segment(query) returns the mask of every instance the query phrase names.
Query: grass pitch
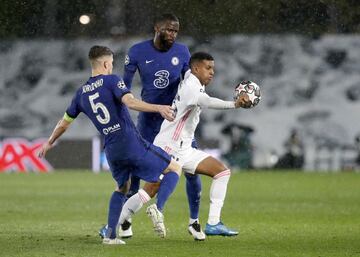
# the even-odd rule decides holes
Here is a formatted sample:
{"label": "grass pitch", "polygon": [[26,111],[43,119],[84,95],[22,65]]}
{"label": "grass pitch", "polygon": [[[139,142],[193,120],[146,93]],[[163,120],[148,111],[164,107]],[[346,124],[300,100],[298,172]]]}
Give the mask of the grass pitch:
{"label": "grass pitch", "polygon": [[[233,238],[209,237],[203,242],[195,242],[187,232],[188,210],[183,176],[173,196],[169,200],[165,210],[165,220],[169,236],[165,239],[160,239],[153,233],[150,219],[145,214],[145,208],[133,218],[134,237],[127,240],[127,245],[115,246],[102,245],[96,231],[107,221],[107,206],[114,184],[109,173],[95,175],[89,172],[70,172],[66,171],[49,174],[0,174],[0,256],[49,256],[154,256],[158,257],[169,256],[289,256],[360,256],[360,173],[340,173],[336,174],[288,172],[252,172],[234,173],[230,180],[227,197],[222,214],[222,219],[226,225],[240,230],[240,235]],[[200,216],[202,227],[206,223],[209,204],[208,192],[211,180],[203,176],[203,189]]]}

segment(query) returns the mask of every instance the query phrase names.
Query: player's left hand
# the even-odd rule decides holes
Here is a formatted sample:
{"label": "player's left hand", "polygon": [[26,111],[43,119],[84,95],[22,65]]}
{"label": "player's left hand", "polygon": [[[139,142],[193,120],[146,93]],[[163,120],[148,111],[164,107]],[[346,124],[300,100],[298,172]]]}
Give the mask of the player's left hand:
{"label": "player's left hand", "polygon": [[248,95],[246,94],[240,94],[237,98],[235,102],[235,107],[238,108],[250,108],[252,106],[252,102],[250,100]]}
{"label": "player's left hand", "polygon": [[159,105],[159,112],[163,118],[169,121],[173,121],[175,119],[175,115],[174,110],[170,107],[172,106],[163,105]]}
{"label": "player's left hand", "polygon": [[45,156],[49,149],[51,149],[52,145],[48,142],[45,142],[42,146],[42,147],[38,154],[38,157],[41,158],[45,157]]}

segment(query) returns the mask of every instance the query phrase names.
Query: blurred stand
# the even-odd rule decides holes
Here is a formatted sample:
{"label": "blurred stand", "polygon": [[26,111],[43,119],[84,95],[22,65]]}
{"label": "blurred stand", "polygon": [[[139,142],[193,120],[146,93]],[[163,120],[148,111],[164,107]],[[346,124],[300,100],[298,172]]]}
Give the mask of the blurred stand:
{"label": "blurred stand", "polygon": [[253,127],[243,125],[236,123],[230,123],[222,129],[222,133],[230,138],[230,149],[223,156],[231,167],[231,168],[236,169],[253,169],[253,147],[251,141],[251,135],[254,131]]}
{"label": "blurred stand", "polygon": [[355,160],[355,164],[358,170],[360,166],[360,135],[357,135],[355,138],[355,148],[357,152],[357,155]]}
{"label": "blurred stand", "polygon": [[359,171],[360,169],[360,134],[359,134],[355,136],[354,141],[354,145],[344,145],[342,149],[341,162],[341,170],[346,171],[353,171],[351,170]]}
{"label": "blurred stand", "polygon": [[289,137],[286,141],[284,145],[285,149],[285,151],[284,155],[280,157],[278,161],[273,168],[278,169],[303,169],[305,161],[304,154],[304,145],[302,140],[297,130],[293,129],[291,132]]}

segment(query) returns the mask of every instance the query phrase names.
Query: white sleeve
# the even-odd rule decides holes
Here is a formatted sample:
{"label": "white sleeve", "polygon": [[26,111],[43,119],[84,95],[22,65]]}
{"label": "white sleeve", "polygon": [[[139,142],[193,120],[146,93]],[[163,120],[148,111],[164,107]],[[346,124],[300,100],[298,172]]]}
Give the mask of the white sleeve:
{"label": "white sleeve", "polygon": [[199,96],[198,100],[198,104],[202,107],[213,109],[235,109],[235,103],[232,101],[226,101],[213,97],[211,97],[205,93],[201,93]]}

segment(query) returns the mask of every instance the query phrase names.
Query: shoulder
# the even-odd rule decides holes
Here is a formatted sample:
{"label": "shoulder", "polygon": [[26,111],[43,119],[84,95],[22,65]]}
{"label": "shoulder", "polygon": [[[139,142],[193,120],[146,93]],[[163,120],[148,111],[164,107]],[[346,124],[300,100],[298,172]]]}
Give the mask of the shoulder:
{"label": "shoulder", "polygon": [[113,74],[109,74],[111,75],[104,75],[104,82],[105,86],[111,86],[109,87],[116,85],[120,88],[124,88],[125,85],[122,78],[120,76]]}
{"label": "shoulder", "polygon": [[72,96],[72,105],[74,105],[75,103],[75,105],[79,104],[82,94],[83,96],[84,89],[83,89],[86,84],[84,84],[76,90]]}
{"label": "shoulder", "polygon": [[184,91],[189,91],[193,93],[194,93],[198,92],[197,88],[201,88],[201,85],[196,77],[188,70],[185,74],[184,79],[182,85],[183,92]]}
{"label": "shoulder", "polygon": [[179,51],[187,53],[189,53],[189,48],[184,44],[175,42],[174,45],[173,45],[176,50]]}
{"label": "shoulder", "polygon": [[104,80],[108,81],[112,81],[116,82],[122,80],[122,79],[119,75],[113,74],[109,74],[111,75],[104,75]]}
{"label": "shoulder", "polygon": [[105,83],[105,87],[109,87],[112,91],[114,88],[123,90],[127,91],[129,90],[126,86],[125,82],[123,81],[122,77],[119,76],[114,74],[110,74],[112,75],[108,75],[104,76]]}
{"label": "shoulder", "polygon": [[202,88],[202,86],[198,78],[192,73],[190,69],[185,73],[185,79],[187,83],[197,87]]}
{"label": "shoulder", "polygon": [[140,50],[147,49],[150,45],[151,47],[151,40],[147,40],[143,41],[136,43],[130,47],[129,51],[131,51],[131,52]]}
{"label": "shoulder", "polygon": [[87,84],[83,84],[82,86],[77,89],[73,96],[73,98],[77,98],[81,96],[83,92],[83,87]]}
{"label": "shoulder", "polygon": [[176,42],[175,41],[174,46],[180,49],[183,49],[188,50],[188,48],[185,44]]}

